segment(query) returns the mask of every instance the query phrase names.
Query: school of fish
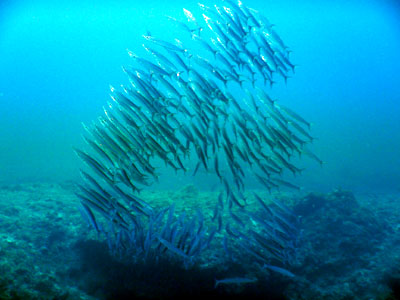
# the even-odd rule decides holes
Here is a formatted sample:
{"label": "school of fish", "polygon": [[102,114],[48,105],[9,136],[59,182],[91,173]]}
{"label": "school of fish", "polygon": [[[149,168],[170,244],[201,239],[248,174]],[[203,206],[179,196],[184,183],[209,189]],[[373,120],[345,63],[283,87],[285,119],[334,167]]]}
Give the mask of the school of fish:
{"label": "school of fish", "polygon": [[[171,26],[177,26],[196,47],[194,52],[180,40],[168,41],[147,33],[143,37],[143,46],[149,56],[142,57],[128,50],[133,66],[124,68],[131,86],[111,87],[111,101],[104,110],[105,115],[85,128],[84,138],[91,151],[74,150],[91,171],[81,171],[84,181],[77,194],[81,201],[81,212],[96,231],[104,235],[113,253],[144,259],[156,260],[163,256],[181,260],[189,268],[212,243],[219,243],[228,259],[239,261],[238,251],[247,253],[260,268],[289,277],[296,276],[288,270],[295,259],[300,235],[299,220],[288,207],[273,197],[267,201],[256,193],[249,194],[245,187],[246,178],[255,178],[267,192],[283,186],[295,189],[299,187],[282,178],[283,172],[297,174],[303,171],[292,162],[292,158],[304,154],[321,163],[323,162],[305,147],[314,139],[310,133],[310,123],[294,111],[272,99],[267,92],[279,78],[286,81],[297,67],[289,59],[289,49],[274,30],[273,25],[259,12],[247,7],[241,2],[226,0],[220,6],[208,7],[199,3],[200,17],[195,17],[189,10],[183,9],[187,23],[168,16]],[[141,190],[159,180],[158,168],[163,165],[170,167],[177,172],[194,177],[201,167],[220,182],[221,189],[211,218],[204,216],[200,208],[193,216],[175,213],[175,204],[160,209],[139,196]],[[225,283],[255,282],[252,276],[218,280],[216,286]]]}

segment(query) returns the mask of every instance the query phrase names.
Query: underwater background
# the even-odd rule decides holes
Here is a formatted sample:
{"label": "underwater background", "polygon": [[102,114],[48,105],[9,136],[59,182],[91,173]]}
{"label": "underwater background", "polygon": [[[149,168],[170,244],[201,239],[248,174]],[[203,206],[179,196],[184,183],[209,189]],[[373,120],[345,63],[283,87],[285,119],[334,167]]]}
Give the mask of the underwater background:
{"label": "underwater background", "polygon": [[[291,50],[290,59],[297,67],[286,83],[280,79],[267,93],[312,123],[310,134],[316,138],[309,147],[323,162],[322,166],[309,158],[299,159],[299,166],[305,169],[300,175],[288,176],[291,183],[301,187],[301,191],[283,190],[273,194],[301,216],[304,242],[299,249],[301,260],[290,272],[306,279],[288,283],[286,277],[261,280],[255,288],[244,282],[245,289],[230,287],[216,295],[239,295],[243,292],[265,299],[269,286],[279,286],[277,299],[315,299],[385,299],[382,295],[399,296],[391,283],[400,261],[400,239],[398,235],[400,211],[400,59],[400,5],[395,1],[257,1],[247,0],[244,4],[259,11],[273,23],[276,31]],[[133,65],[127,49],[144,56],[142,35],[148,32],[165,40],[174,40],[179,32],[164,16],[182,17],[182,7],[200,15],[195,1],[44,1],[21,1],[0,2],[0,251],[2,255],[0,274],[6,281],[0,281],[0,299],[32,298],[37,299],[122,299],[126,296],[100,287],[87,278],[98,276],[101,284],[108,269],[126,270],[105,251],[91,256],[99,247],[97,233],[88,230],[77,208],[79,201],[75,194],[75,184],[83,181],[78,171],[84,166],[72,148],[85,148],[82,123],[89,124],[103,114],[103,108],[110,99],[110,85],[118,87],[129,82],[121,67]],[[171,205],[171,198],[179,206],[194,212],[199,205],[212,211],[221,183],[201,170],[195,177],[160,166],[163,174],[158,183],[144,189],[143,196],[163,205]],[[190,272],[189,277],[207,285],[209,280],[214,284],[215,274]],[[245,187],[259,191],[266,199],[270,195],[257,183],[247,179]],[[153,277],[157,267],[136,266],[148,279]],[[238,277],[243,269],[241,265],[232,276],[219,270],[217,278]],[[113,270],[117,284],[119,276],[139,276]],[[141,296],[162,297],[142,289]],[[30,270],[36,263],[41,271],[32,275]],[[90,273],[106,260],[98,274]],[[176,274],[185,271],[174,265]]]}
{"label": "underwater background", "polygon": [[[164,15],[181,16],[183,6],[189,10],[197,9],[196,2],[181,1],[159,2],[120,1],[113,3],[98,1],[95,5],[88,1],[60,1],[56,3],[44,1],[15,1],[2,4],[0,24],[0,88],[2,108],[0,144],[0,182],[55,181],[78,178],[80,163],[71,149],[83,145],[81,122],[89,123],[102,113],[102,108],[109,99],[109,85],[117,86],[128,81],[120,67],[132,64],[125,50],[143,51],[141,37],[148,30],[155,35],[162,34],[165,39],[174,39],[174,30],[164,31],[168,23]],[[246,5],[260,10],[269,18],[284,41],[292,49],[291,58],[298,67],[286,87],[282,80],[272,90],[273,96],[299,113],[312,124],[312,133],[317,139],[311,148],[325,163],[323,168],[311,161],[303,162],[306,171],[295,181],[302,186],[325,191],[338,187],[361,190],[398,190],[400,158],[397,151],[400,147],[400,104],[399,54],[400,50],[399,8],[395,1],[250,1]]]}

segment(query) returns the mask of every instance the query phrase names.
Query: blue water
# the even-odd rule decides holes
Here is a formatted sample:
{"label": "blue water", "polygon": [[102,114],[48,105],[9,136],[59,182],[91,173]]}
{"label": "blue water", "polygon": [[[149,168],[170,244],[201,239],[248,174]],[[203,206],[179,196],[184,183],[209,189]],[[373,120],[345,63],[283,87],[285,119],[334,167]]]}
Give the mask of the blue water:
{"label": "blue water", "polygon": [[[171,41],[178,31],[172,30],[163,15],[183,16],[182,7],[199,13],[195,2],[181,1],[95,1],[22,1],[1,2],[0,14],[0,182],[58,181],[79,179],[78,169],[83,165],[72,151],[72,146],[83,147],[81,122],[89,124],[103,113],[102,108],[109,99],[109,85],[118,86],[128,82],[120,66],[131,64],[126,48],[143,54],[141,35],[150,30],[153,35]],[[261,11],[276,25],[275,29],[293,52],[290,57],[297,66],[296,72],[286,86],[282,81],[273,88],[271,94],[313,123],[312,134],[318,138],[310,148],[327,163],[321,168],[315,161],[304,160],[305,173],[292,181],[308,190],[327,191],[337,187],[353,190],[398,190],[400,177],[400,78],[399,74],[400,66],[400,11],[395,2],[387,1],[248,1],[244,4]]]}

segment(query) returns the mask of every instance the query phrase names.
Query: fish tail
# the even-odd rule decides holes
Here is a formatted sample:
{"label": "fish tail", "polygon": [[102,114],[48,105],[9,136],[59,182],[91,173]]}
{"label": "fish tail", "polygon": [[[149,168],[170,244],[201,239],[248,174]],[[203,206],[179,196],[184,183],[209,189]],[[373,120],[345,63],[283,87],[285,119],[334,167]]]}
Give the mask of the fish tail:
{"label": "fish tail", "polygon": [[252,87],[255,88],[256,79],[253,78],[251,81],[252,83]]}
{"label": "fish tail", "polygon": [[220,281],[219,280],[215,280],[215,283],[214,288],[217,288],[220,283]]}
{"label": "fish tail", "polygon": [[218,52],[220,51],[217,50],[213,51],[214,60],[215,58],[216,60],[216,55],[220,53]]}
{"label": "fish tail", "polygon": [[295,74],[295,69],[300,65],[295,64],[291,66],[293,74]]}

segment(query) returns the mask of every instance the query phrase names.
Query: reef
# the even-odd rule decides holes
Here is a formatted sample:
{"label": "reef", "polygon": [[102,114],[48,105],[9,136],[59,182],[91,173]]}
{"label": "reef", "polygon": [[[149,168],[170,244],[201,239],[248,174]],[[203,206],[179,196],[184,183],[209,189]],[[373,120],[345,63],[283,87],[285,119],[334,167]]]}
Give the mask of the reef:
{"label": "reef", "polygon": [[[67,189],[55,184],[26,184],[16,189],[12,186],[0,190],[0,273],[3,298],[26,299],[113,299],[117,297],[152,299],[171,296],[190,295],[189,286],[198,295],[205,297],[215,296],[242,299],[248,296],[264,300],[267,294],[274,299],[397,299],[400,268],[400,242],[398,221],[400,216],[400,209],[396,204],[400,198],[398,194],[370,195],[337,191],[327,194],[280,193],[279,199],[301,216],[301,241],[296,260],[291,270],[297,277],[291,279],[278,274],[260,273],[250,262],[245,264],[227,261],[223,249],[215,247],[208,252],[209,260],[203,260],[186,270],[179,260],[165,260],[155,264],[127,261],[110,254],[106,240],[100,238],[82,222],[76,206],[79,201],[74,194],[76,189]],[[250,270],[260,278],[258,282],[239,285],[222,285],[214,289],[216,279],[242,275]],[[179,197],[188,197],[187,193],[179,191],[155,191],[144,194],[162,207],[168,195],[179,201]],[[197,198],[205,208],[204,215],[212,214],[215,193],[198,190]],[[194,203],[185,209],[189,213],[197,213]]]}

